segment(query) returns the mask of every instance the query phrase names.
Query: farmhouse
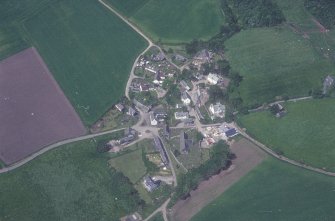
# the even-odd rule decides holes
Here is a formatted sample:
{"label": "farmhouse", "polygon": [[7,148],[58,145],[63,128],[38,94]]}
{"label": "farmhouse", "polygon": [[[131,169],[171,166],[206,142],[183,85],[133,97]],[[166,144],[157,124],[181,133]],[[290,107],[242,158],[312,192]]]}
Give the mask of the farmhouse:
{"label": "farmhouse", "polygon": [[155,136],[154,135],[154,140],[155,148],[160,154],[162,161],[162,163],[166,166],[170,165],[169,164],[169,161],[166,153],[162,143],[159,137]]}
{"label": "farmhouse", "polygon": [[175,115],[175,119],[178,120],[184,120],[189,118],[189,113],[187,112],[175,112],[174,115]]}
{"label": "farmhouse", "polygon": [[157,53],[159,54],[155,54],[151,55],[151,60],[156,62],[161,61],[163,61],[165,58],[164,54],[161,52]]}
{"label": "farmhouse", "polygon": [[225,115],[225,106],[220,103],[215,103],[217,104],[211,104],[209,108],[209,109],[212,115],[213,114],[215,116],[217,116],[223,118]]}
{"label": "farmhouse", "polygon": [[183,93],[182,91],[181,97],[181,101],[186,105],[190,105],[191,101],[191,100],[187,92],[185,90]]}
{"label": "farmhouse", "polygon": [[150,88],[148,84],[141,83],[139,87],[140,91],[141,92],[145,92],[149,91]]}
{"label": "farmhouse", "polygon": [[218,75],[210,73],[207,77],[207,80],[210,84],[215,85],[218,83],[219,79]]}
{"label": "farmhouse", "polygon": [[137,111],[132,107],[129,107],[127,113],[128,115],[132,116],[136,116],[137,115]]}

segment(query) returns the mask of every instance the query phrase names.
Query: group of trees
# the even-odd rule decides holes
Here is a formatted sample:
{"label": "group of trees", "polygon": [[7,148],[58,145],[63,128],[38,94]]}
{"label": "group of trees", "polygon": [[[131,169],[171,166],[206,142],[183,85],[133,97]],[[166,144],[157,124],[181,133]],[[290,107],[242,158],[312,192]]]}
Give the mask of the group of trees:
{"label": "group of trees", "polygon": [[181,175],[178,179],[178,185],[176,188],[174,196],[174,200],[181,199],[186,199],[189,195],[191,190],[195,190],[198,186],[201,181],[209,179],[213,175],[220,173],[220,171],[228,168],[231,162],[233,156],[230,151],[228,145],[224,141],[220,141],[213,146],[210,156],[210,159],[203,164],[197,168],[190,170],[185,174]]}
{"label": "group of trees", "polygon": [[325,27],[329,29],[333,27],[335,27],[335,1],[333,0],[304,0],[304,4],[307,10],[317,18]]}
{"label": "group of trees", "polygon": [[229,16],[234,16],[229,20],[237,21],[239,26],[242,28],[266,27],[274,26],[280,24],[285,21],[285,17],[279,8],[278,5],[273,2],[273,0],[221,0],[224,7],[230,6],[232,13],[229,14]]}

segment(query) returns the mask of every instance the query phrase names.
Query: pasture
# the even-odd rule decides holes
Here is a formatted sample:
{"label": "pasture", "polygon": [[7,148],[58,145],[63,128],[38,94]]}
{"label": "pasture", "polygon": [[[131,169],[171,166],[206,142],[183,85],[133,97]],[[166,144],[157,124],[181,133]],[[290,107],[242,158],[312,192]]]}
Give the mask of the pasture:
{"label": "pasture", "polygon": [[299,97],[308,95],[309,91],[313,89],[321,86],[324,77],[335,70],[332,62],[328,59],[322,56],[314,49],[309,40],[295,33],[285,26],[262,29],[261,28],[242,31],[234,36],[225,43],[226,49],[226,54],[233,69],[238,72],[243,76],[243,80],[238,88],[235,92],[235,96],[240,95],[246,106],[256,106],[272,101],[281,96]]}
{"label": "pasture", "polygon": [[29,48],[0,62],[0,101],[1,105],[0,118],[0,138],[1,142],[0,149],[0,158],[4,163],[9,164],[16,162],[49,145],[58,141],[80,136],[85,134],[86,130],[79,117],[53,78],[42,59],[34,48]]}
{"label": "pasture", "polygon": [[200,0],[196,1],[182,0],[171,0],[167,1],[161,0],[144,0],[138,1],[134,4],[130,4],[135,0],[129,1],[108,0],[109,3],[123,14],[124,14],[143,31],[148,36],[155,41],[160,41],[164,43],[178,43],[189,42],[194,39],[208,39],[220,32],[220,28],[224,21],[220,6],[220,2],[217,0]]}
{"label": "pasture", "polygon": [[334,190],[335,182],[335,178],[318,174],[295,167],[278,161],[273,159],[268,159],[244,177],[237,183],[204,208],[196,215],[190,221],[217,220],[236,220],[265,221],[271,220],[310,221],[317,220],[330,221],[334,219],[335,215],[334,205],[335,195]]}
{"label": "pasture", "polygon": [[146,47],[145,41],[121,20],[97,1],[84,0],[79,2],[73,0],[69,1],[60,1],[54,3],[39,13],[26,20],[24,25],[32,40],[33,44],[39,51],[45,60],[56,79],[86,125],[92,124],[114,103],[124,94],[124,89],[133,63],[138,54]]}
{"label": "pasture", "polygon": [[254,113],[240,117],[239,121],[247,130],[246,132],[275,151],[282,154],[291,159],[316,167],[325,169],[329,171],[335,171],[335,149],[334,145],[335,141],[334,133],[335,129],[335,99],[323,99],[321,100],[312,100],[300,101],[296,103],[290,102],[285,103],[284,105],[288,112],[287,115],[279,119],[275,117],[269,112],[264,112]]}
{"label": "pasture", "polygon": [[[113,170],[108,166],[108,155],[96,153],[96,145],[94,140],[86,140],[80,142],[69,144],[46,153],[27,164],[9,173],[0,175],[0,219],[4,221],[11,220],[23,220],[28,221],[43,220],[47,220],[51,221],[56,220],[72,221],[77,220],[85,221],[98,220],[117,220],[121,217],[137,210],[140,200],[129,180],[120,173]],[[97,138],[97,142],[102,139],[107,140],[117,135],[111,135]]]}

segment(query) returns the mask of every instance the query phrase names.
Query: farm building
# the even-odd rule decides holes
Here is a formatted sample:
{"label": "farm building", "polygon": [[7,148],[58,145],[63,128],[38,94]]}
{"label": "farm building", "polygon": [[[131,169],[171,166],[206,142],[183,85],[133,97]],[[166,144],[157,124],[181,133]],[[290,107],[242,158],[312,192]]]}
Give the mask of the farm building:
{"label": "farm building", "polygon": [[333,87],[335,82],[335,78],[332,76],[328,75],[325,79],[323,83],[323,94],[326,94],[327,93],[329,89]]}
{"label": "farm building", "polygon": [[129,107],[127,113],[128,115],[132,116],[136,116],[137,115],[137,111],[132,107]]}
{"label": "farm building", "polygon": [[121,112],[123,112],[124,108],[125,109],[124,105],[123,105],[119,103],[120,104],[117,104],[115,105],[116,109],[120,111]]}
{"label": "farm building", "polygon": [[159,181],[155,181],[151,178],[153,177],[148,176],[146,177],[145,177],[143,182],[144,186],[147,190],[147,191],[151,192],[155,190],[159,187],[160,183]]}
{"label": "farm building", "polygon": [[155,136],[154,137],[154,142],[155,148],[160,154],[162,161],[162,163],[166,166],[170,165],[169,164],[169,161],[167,155],[167,153],[166,153],[162,143],[159,137]]}
{"label": "farm building", "polygon": [[158,122],[153,113],[150,113],[149,117],[150,119],[150,124],[153,126],[157,126]]}
{"label": "farm building", "polygon": [[159,109],[154,111],[154,115],[157,120],[161,122],[165,120],[166,119],[168,115],[166,111],[162,109]]}
{"label": "farm building", "polygon": [[168,124],[165,124],[163,128],[163,132],[164,136],[168,141],[170,138],[171,133],[170,128]]}
{"label": "farm building", "polygon": [[180,152],[183,154],[188,154],[189,152],[189,147],[187,141],[187,136],[185,132],[183,131],[181,131],[180,136]]}
{"label": "farm building", "polygon": [[183,80],[181,81],[180,82],[181,87],[188,91],[191,90],[190,86]]}
{"label": "farm building", "polygon": [[229,129],[225,132],[225,136],[229,138],[231,138],[237,135],[238,135],[238,133],[235,128],[231,128]]}

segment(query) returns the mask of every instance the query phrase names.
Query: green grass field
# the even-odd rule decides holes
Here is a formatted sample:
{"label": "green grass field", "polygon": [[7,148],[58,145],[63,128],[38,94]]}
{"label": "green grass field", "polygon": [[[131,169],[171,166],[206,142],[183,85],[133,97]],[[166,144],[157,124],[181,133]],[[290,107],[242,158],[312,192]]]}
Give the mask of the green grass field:
{"label": "green grass field", "polygon": [[[8,220],[23,220],[27,221],[46,220],[52,221],[57,220],[81,221],[86,220],[117,220],[126,214],[131,213],[137,210],[139,200],[133,192],[135,190],[126,178],[115,172],[108,166],[108,158],[106,155],[97,153],[93,140],[87,140],[81,142],[70,144],[48,152],[27,164],[17,169],[12,172],[0,175],[0,220],[4,221]],[[110,137],[96,138],[97,140],[111,138]]]}
{"label": "green grass field", "polygon": [[115,0],[108,0],[109,3],[118,10],[125,15],[152,39],[156,42],[160,40],[164,43],[179,43],[188,42],[194,39],[208,39],[218,33],[224,21],[220,6],[220,2],[217,0],[199,0],[195,1],[183,0],[168,0],[170,1],[160,0],[121,1]]}
{"label": "green grass field", "polygon": [[313,221],[317,220],[328,221],[334,220],[335,214],[334,206],[335,194],[334,190],[335,184],[335,178],[324,176],[283,163],[273,159],[268,159],[251,172],[244,177],[237,183],[216,199],[207,206],[191,219],[191,221],[201,221],[205,220],[228,221],[280,221],[284,220],[297,221]]}
{"label": "green grass field", "polygon": [[147,173],[147,169],[142,159],[142,149],[138,149],[136,150],[125,154],[120,157],[116,157],[110,160],[109,162],[112,167],[121,172],[126,176],[129,178],[132,183],[136,183]]}
{"label": "green grass field", "polygon": [[70,1],[61,1],[53,4],[42,11],[25,22],[26,29],[33,41],[33,45],[36,46],[65,93],[66,94],[86,125],[90,125],[94,122],[115,102],[124,94],[124,90],[130,71],[132,64],[139,53],[145,48],[146,44],[144,40],[122,21],[96,1],[85,0],[80,2],[72,0]]}
{"label": "green grass field", "polygon": [[272,101],[278,96],[286,96],[296,97],[308,95],[309,91],[321,85],[324,76],[335,71],[334,66],[331,61],[323,57],[314,49],[309,40],[305,39],[301,36],[294,33],[287,26],[273,28],[245,30],[234,36],[226,42],[226,53],[233,69],[241,74],[244,78],[237,91],[242,98],[245,105],[252,106],[256,106],[266,102]]}
{"label": "green grass field", "polygon": [[246,128],[248,133],[256,139],[278,152],[282,152],[286,157],[320,168],[325,168],[330,171],[335,171],[335,139],[334,135],[335,127],[335,99],[323,99],[321,100],[316,100],[300,101],[296,103],[285,103],[284,105],[288,112],[286,116],[280,119],[276,118],[269,112],[260,112],[242,116],[239,120],[242,126]]}

